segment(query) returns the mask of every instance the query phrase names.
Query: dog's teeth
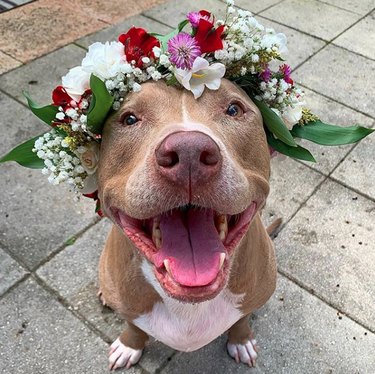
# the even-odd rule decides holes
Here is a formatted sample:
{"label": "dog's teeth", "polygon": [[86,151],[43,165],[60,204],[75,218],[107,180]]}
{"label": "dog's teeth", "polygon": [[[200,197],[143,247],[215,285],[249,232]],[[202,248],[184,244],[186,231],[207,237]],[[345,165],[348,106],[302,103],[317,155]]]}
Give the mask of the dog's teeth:
{"label": "dog's teeth", "polygon": [[226,235],[225,231],[220,231],[219,234],[220,239],[223,243],[226,237]]}
{"label": "dog's teeth", "polygon": [[160,223],[159,219],[155,218],[153,222],[152,235],[152,240],[155,245],[155,246],[158,250],[161,246],[161,240],[162,238],[160,229],[159,225]]}
{"label": "dog's teeth", "polygon": [[169,260],[167,259],[166,258],[163,262],[166,270],[167,271],[170,276],[171,274]]}
{"label": "dog's teeth", "polygon": [[226,256],[226,255],[225,253],[221,253],[220,256],[220,263],[219,268],[220,270],[223,266]]}
{"label": "dog's teeth", "polygon": [[220,240],[223,242],[225,239],[228,233],[228,227],[227,216],[225,215],[221,215],[216,218],[216,223],[217,229],[219,233]]}

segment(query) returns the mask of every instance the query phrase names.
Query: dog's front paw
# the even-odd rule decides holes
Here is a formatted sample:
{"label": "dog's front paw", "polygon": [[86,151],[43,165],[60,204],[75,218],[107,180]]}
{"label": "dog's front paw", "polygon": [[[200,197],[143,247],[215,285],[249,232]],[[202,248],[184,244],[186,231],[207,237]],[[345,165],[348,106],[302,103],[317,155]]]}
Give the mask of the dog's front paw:
{"label": "dog's front paw", "polygon": [[109,355],[109,370],[115,370],[122,367],[126,367],[127,370],[133,365],[134,365],[138,362],[142,355],[143,350],[139,350],[131,348],[126,346],[120,342],[118,337],[112,344],[110,348]]}
{"label": "dog's front paw", "polygon": [[247,364],[251,367],[254,367],[256,362],[258,348],[257,348],[255,339],[251,339],[253,340],[249,340],[244,344],[237,344],[227,343],[227,349],[230,356],[235,359],[236,362],[239,363],[241,362]]}

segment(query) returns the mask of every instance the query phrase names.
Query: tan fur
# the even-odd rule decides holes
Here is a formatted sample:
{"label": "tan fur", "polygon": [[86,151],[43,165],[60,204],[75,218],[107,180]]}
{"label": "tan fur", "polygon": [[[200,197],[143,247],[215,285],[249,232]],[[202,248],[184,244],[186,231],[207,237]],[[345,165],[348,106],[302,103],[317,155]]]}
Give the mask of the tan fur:
{"label": "tan fur", "polygon": [[[199,100],[195,100],[190,92],[167,86],[163,83],[145,83],[140,93],[130,94],[121,109],[109,119],[104,128],[99,169],[99,194],[106,215],[113,219],[110,207],[114,205],[136,219],[147,219],[175,207],[177,203],[184,204],[191,203],[212,208],[223,214],[236,214],[242,212],[254,199],[260,204],[259,211],[264,204],[269,191],[268,183],[270,172],[268,147],[263,128],[261,115],[254,104],[243,91],[228,81],[223,80],[221,88],[217,91],[207,90]],[[147,283],[140,269],[142,255],[120,229],[114,226],[110,233],[100,261],[100,287],[106,302],[130,322],[139,316],[152,310],[154,303],[163,301],[151,285]],[[167,135],[177,131],[188,131],[191,129],[203,132],[214,139],[224,157],[222,176],[209,185],[205,185],[194,190],[191,202],[185,191],[165,182],[157,172],[153,158],[156,147]],[[275,256],[272,242],[257,213],[231,260],[230,275],[227,286],[233,294],[245,294],[240,307],[244,316],[263,305],[274,291],[276,278]],[[134,337],[134,329],[130,332],[125,332],[120,338],[124,344],[136,349],[142,349],[146,338],[143,332]],[[237,100],[245,104],[247,111],[243,119],[237,120],[224,115],[229,103]],[[242,319],[229,332],[231,342],[240,343],[245,339],[243,328],[246,324]],[[121,122],[122,117],[130,111],[142,119],[142,125],[126,127]],[[189,118],[189,129],[183,121],[187,114]]]}

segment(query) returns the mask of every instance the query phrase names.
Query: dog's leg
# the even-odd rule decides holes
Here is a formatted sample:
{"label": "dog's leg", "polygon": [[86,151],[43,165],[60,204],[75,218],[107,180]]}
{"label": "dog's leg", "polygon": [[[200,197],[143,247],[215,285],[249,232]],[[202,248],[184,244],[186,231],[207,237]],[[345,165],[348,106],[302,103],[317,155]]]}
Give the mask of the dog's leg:
{"label": "dog's leg", "polygon": [[234,324],[228,331],[228,336],[227,349],[230,356],[238,363],[242,362],[247,364],[251,367],[254,367],[256,361],[258,348],[256,345],[256,341],[253,337],[249,325],[249,315],[247,315]]}
{"label": "dog's leg", "polygon": [[118,368],[125,367],[128,369],[133,365],[138,362],[142,355],[145,344],[148,339],[148,335],[143,331],[131,323],[128,322],[128,326],[125,330],[112,344],[109,351],[109,370],[115,370]]}

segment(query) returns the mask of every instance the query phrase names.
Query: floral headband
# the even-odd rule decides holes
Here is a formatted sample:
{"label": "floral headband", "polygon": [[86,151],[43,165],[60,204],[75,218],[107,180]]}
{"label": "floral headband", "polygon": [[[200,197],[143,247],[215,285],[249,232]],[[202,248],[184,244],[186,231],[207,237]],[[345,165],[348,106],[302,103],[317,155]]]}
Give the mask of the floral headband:
{"label": "floral headband", "polygon": [[119,109],[127,93],[141,91],[143,82],[163,80],[169,85],[178,85],[190,91],[197,100],[206,89],[218,90],[223,76],[243,88],[259,109],[262,115],[268,143],[275,151],[297,159],[316,162],[310,152],[296,143],[295,138],[301,138],[323,145],[338,145],[354,143],[369,135],[373,130],[358,126],[342,127],[326,124],[321,121],[304,106],[303,92],[294,85],[290,66],[282,62],[287,51],[285,35],[263,27],[249,12],[233,8],[233,0],[227,0],[226,20],[217,20],[209,11],[190,12],[175,30],[166,35],[147,33],[144,29],[133,27],[126,33],[119,36],[118,41],[91,44],[80,66],[72,68],[62,79],[62,84],[52,91],[52,105],[40,107],[33,102],[28,93],[24,93],[31,111],[52,129],[19,145],[2,158],[0,162],[15,161],[25,167],[42,169],[42,173],[48,176],[49,182],[55,185],[66,182],[77,191],[97,200],[97,210],[100,215],[100,203],[98,199],[96,177],[102,129],[108,114]]}

